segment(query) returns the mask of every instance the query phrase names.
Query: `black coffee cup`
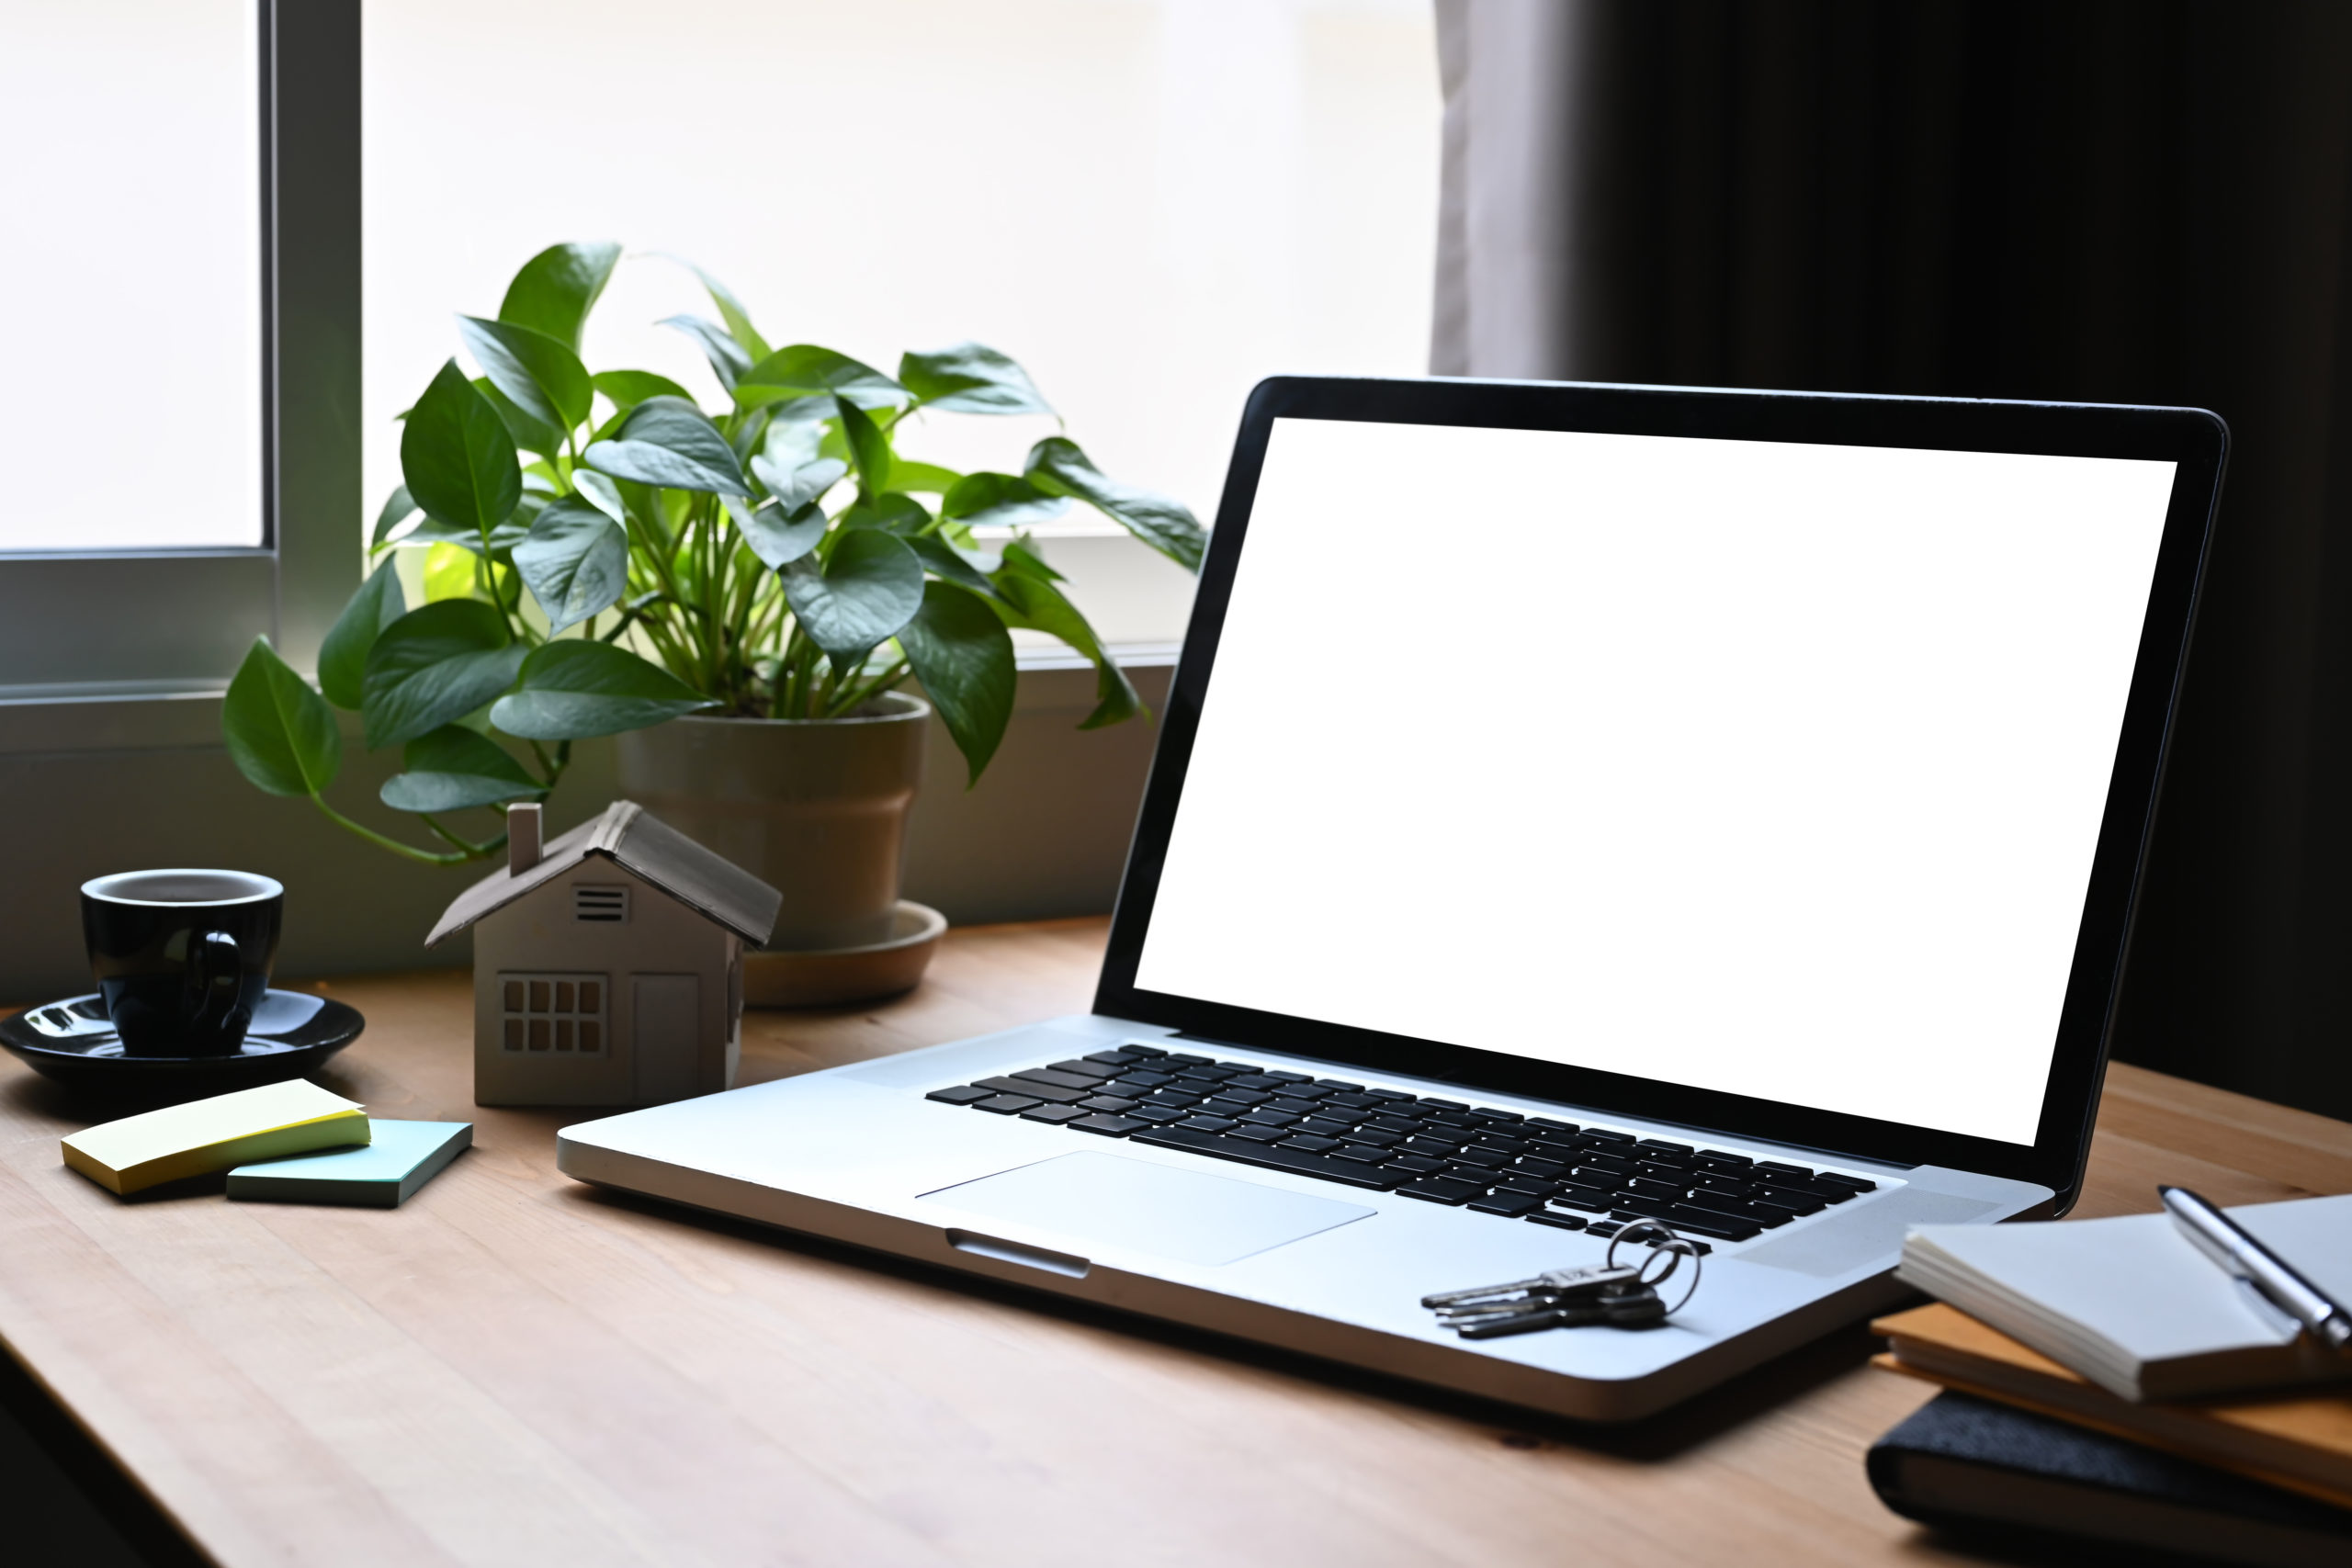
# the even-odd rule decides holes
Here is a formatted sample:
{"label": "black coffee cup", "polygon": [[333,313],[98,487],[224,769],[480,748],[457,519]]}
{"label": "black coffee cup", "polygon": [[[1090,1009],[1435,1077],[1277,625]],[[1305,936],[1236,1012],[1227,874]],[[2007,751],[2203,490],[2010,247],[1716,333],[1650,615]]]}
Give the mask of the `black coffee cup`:
{"label": "black coffee cup", "polygon": [[93,879],[80,888],[85,939],[102,1000],[128,1055],[141,1056],[211,1056],[235,1054],[267,989],[280,936],[284,889],[278,881],[254,874],[223,870],[172,869],[118,874]]}

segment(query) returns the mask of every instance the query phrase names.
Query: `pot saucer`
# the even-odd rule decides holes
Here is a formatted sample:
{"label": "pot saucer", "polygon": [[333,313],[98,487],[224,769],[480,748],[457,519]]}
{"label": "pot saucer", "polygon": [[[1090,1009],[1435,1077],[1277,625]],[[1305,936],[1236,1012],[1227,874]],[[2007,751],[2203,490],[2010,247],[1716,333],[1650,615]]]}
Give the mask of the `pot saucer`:
{"label": "pot saucer", "polygon": [[891,934],[879,942],[829,950],[759,950],[744,953],[744,994],[747,1006],[780,1008],[836,1006],[881,998],[908,990],[919,982],[948,926],[944,916],[926,906],[902,898],[893,908]]}
{"label": "pot saucer", "polygon": [[78,1090],[116,1099],[153,1100],[188,1100],[309,1075],[362,1033],[364,1018],[347,1004],[311,994],[273,988],[266,993],[237,1054],[197,1058],[129,1055],[96,994],[50,1002],[0,1021],[0,1043],[41,1074]]}

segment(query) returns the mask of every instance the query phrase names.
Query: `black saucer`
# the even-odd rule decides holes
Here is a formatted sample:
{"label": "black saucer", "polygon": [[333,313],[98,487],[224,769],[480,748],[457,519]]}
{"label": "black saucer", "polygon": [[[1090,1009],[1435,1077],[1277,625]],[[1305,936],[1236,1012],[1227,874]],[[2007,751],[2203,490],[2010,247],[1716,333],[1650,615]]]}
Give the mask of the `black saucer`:
{"label": "black saucer", "polygon": [[128,1055],[96,994],[51,1002],[0,1021],[0,1043],[40,1073],[75,1089],[113,1098],[154,1100],[192,1099],[309,1075],[362,1033],[364,1018],[347,1004],[307,993],[271,989],[266,995],[237,1054],[205,1057],[159,1057]]}

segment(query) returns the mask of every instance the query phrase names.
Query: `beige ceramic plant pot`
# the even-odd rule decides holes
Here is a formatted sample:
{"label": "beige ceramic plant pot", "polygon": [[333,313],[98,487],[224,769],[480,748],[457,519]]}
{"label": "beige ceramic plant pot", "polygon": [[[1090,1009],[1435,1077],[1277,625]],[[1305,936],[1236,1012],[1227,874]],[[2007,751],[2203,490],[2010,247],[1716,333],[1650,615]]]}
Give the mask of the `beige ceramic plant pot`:
{"label": "beige ceramic plant pot", "polygon": [[620,790],[661,819],[779,888],[784,901],[766,952],[746,956],[746,1000],[765,1006],[842,1002],[904,989],[918,978],[945,923],[934,912],[898,898],[907,824],[922,773],[930,705],[915,696],[892,692],[875,699],[855,716],[830,720],[776,720],[691,716],[617,737]]}

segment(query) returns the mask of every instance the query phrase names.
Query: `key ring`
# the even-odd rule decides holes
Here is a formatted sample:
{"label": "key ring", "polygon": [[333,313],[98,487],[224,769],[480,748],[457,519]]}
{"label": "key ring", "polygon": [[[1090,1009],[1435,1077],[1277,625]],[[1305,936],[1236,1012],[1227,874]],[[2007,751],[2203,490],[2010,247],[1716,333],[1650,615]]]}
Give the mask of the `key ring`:
{"label": "key ring", "polygon": [[[1703,1266],[1696,1246],[1664,1224],[1651,1219],[1630,1223],[1611,1238],[1603,1268],[1616,1268],[1615,1254],[1620,1244],[1630,1239],[1645,1239],[1651,1250],[1634,1275],[1638,1283],[1654,1289],[1676,1274],[1682,1258],[1690,1258],[1692,1270],[1689,1285],[1680,1300],[1664,1311],[1668,1316],[1689,1304],[1698,1287]],[[1650,1265],[1662,1258],[1666,1266],[1653,1277],[1648,1271]]]}

